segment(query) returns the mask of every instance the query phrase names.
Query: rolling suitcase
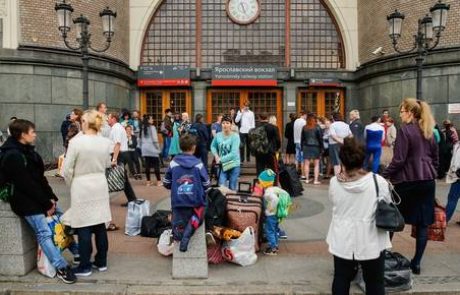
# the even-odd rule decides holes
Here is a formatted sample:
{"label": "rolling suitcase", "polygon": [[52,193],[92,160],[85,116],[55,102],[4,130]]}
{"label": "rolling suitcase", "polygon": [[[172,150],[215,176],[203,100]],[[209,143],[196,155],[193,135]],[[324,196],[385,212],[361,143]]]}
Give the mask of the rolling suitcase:
{"label": "rolling suitcase", "polygon": [[293,197],[301,196],[304,189],[297,173],[295,166],[285,165],[280,159],[279,166],[279,182],[281,187],[285,190]]}
{"label": "rolling suitcase", "polygon": [[[261,223],[263,212],[262,210],[263,206],[263,202],[261,198],[251,196],[250,189],[251,187],[251,183],[239,183],[239,192],[234,194],[226,194],[227,204],[227,227],[243,232],[249,226],[253,227],[256,238],[256,251],[258,251],[260,247],[260,241]],[[249,190],[247,190],[248,186]]]}

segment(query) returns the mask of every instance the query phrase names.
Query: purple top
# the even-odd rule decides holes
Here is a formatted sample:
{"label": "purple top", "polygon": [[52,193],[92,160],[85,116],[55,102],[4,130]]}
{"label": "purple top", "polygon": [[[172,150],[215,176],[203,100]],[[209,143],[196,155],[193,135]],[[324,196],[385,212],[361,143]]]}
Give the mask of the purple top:
{"label": "purple top", "polygon": [[429,140],[425,139],[417,123],[413,122],[408,124],[403,124],[397,134],[394,149],[394,156],[391,163],[382,174],[385,178],[389,178],[393,184],[404,182],[427,180],[433,180],[437,177],[438,159],[438,147],[433,138]]}

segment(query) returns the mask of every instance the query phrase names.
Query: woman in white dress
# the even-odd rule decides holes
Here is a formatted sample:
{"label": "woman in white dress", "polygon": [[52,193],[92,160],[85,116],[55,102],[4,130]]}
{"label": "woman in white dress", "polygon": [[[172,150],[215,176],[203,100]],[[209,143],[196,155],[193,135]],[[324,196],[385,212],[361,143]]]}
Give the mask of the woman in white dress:
{"label": "woman in white dress", "polygon": [[[107,270],[107,259],[108,243],[106,227],[105,223],[111,221],[108,186],[105,173],[110,164],[111,141],[103,136],[98,135],[103,124],[103,118],[96,110],[85,111],[82,120],[82,126],[83,134],[74,138],[70,141],[65,161],[64,174],[66,182],[70,187],[71,199],[71,207],[62,218],[77,231],[79,243],[80,265],[73,270],[76,276],[91,276],[93,267],[103,271]],[[97,251],[93,264],[91,263],[92,245],[92,236],[94,232]]]}

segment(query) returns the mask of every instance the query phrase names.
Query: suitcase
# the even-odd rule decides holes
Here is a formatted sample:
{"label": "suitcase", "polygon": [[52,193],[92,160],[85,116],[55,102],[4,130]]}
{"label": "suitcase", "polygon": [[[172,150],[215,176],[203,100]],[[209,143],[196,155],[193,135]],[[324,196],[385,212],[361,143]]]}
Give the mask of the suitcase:
{"label": "suitcase", "polygon": [[253,227],[257,241],[255,246],[257,252],[260,247],[260,241],[261,223],[263,212],[262,210],[263,206],[263,202],[261,198],[257,197],[253,197],[247,193],[238,193],[234,194],[226,194],[227,202],[227,226],[232,229],[242,232],[249,226]]}
{"label": "suitcase", "polygon": [[297,173],[295,166],[287,165],[283,164],[280,168],[279,178],[280,186],[285,190],[293,197],[301,196],[304,189]]}

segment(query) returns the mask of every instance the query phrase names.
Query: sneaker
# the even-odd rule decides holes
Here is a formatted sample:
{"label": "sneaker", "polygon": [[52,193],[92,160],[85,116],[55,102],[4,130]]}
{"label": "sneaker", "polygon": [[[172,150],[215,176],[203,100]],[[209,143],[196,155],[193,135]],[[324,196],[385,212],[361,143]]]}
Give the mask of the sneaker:
{"label": "sneaker", "polygon": [[58,269],[56,272],[57,277],[67,284],[72,284],[76,282],[77,280],[77,278],[70,267],[65,267],[67,268]]}
{"label": "sneaker", "polygon": [[83,269],[79,267],[75,267],[77,268],[72,269],[73,273],[78,277],[78,276],[87,277],[91,275],[92,273],[91,269]]}
{"label": "sneaker", "polygon": [[107,265],[103,266],[98,266],[97,264],[93,262],[92,264],[92,268],[95,269],[96,269],[100,272],[104,272],[108,270],[108,269]]}
{"label": "sneaker", "polygon": [[307,179],[306,176],[301,176],[300,179],[302,180],[306,180]]}
{"label": "sneaker", "polygon": [[72,263],[74,264],[72,265],[79,265],[80,263],[80,255],[76,254],[77,255],[74,255]]}
{"label": "sneaker", "polygon": [[284,240],[288,239],[288,237],[285,231],[284,230],[280,230],[278,234],[279,239],[283,239]]}
{"label": "sneaker", "polygon": [[216,245],[216,242],[214,237],[211,232],[207,232],[205,235],[206,239],[206,243],[208,247],[209,246]]}
{"label": "sneaker", "polygon": [[272,256],[276,256],[278,253],[278,248],[274,247],[274,248],[269,247],[262,253],[265,255]]}

